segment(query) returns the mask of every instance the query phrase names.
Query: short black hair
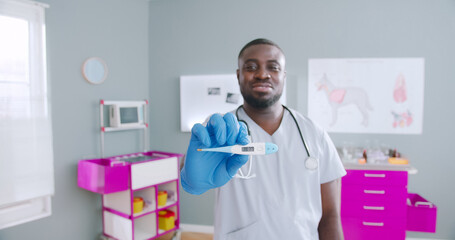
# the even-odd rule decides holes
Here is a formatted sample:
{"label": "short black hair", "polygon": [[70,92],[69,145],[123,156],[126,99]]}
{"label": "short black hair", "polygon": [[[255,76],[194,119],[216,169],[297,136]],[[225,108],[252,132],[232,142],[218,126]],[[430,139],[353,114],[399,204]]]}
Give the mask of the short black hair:
{"label": "short black hair", "polygon": [[245,50],[250,47],[255,45],[259,45],[264,44],[274,46],[278,48],[281,52],[283,52],[281,48],[274,42],[268,39],[263,38],[260,38],[253,40],[248,43],[243,47],[239,53],[238,58],[240,58]]}

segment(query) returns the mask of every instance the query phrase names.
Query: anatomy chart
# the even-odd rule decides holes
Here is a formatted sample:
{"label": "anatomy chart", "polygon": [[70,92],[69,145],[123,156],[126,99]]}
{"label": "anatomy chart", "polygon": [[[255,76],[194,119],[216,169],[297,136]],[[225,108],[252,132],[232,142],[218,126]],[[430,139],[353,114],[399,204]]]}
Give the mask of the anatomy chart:
{"label": "anatomy chart", "polygon": [[424,83],[424,58],[384,58],[382,59],[310,59],[308,74],[308,116],[330,132],[363,133],[410,134],[421,134],[423,121]]}

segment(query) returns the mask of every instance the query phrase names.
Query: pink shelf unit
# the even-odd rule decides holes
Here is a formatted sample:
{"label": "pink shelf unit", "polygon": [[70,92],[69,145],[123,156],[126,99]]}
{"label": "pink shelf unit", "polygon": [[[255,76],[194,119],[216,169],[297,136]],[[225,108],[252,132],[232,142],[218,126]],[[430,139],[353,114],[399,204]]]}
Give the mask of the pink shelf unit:
{"label": "pink shelf unit", "polygon": [[[346,240],[362,240],[366,239],[373,240],[385,239],[392,240],[405,240],[407,230],[416,231],[426,231],[421,226],[417,226],[416,221],[428,221],[435,224],[436,216],[428,213],[422,214],[416,213],[417,209],[409,205],[409,199],[407,187],[408,181],[408,171],[356,170],[347,170],[347,175],[342,178],[341,195],[341,217],[344,234]],[[415,216],[418,219],[410,219]],[[409,229],[411,225],[413,228]]]}
{"label": "pink shelf unit", "polygon": [[[180,221],[179,212],[179,160],[183,155],[179,154],[155,151],[144,152],[122,155],[99,159],[81,160],[78,164],[78,186],[85,189],[102,195],[103,232],[105,236],[115,239],[127,240],[142,239],[154,239],[168,232],[178,229]],[[166,209],[175,212],[175,228],[166,231],[159,229],[158,211]],[[134,213],[133,208],[133,197],[140,197],[144,199],[144,206],[142,212]],[[158,191],[168,191],[168,198],[165,206],[158,206]]]}

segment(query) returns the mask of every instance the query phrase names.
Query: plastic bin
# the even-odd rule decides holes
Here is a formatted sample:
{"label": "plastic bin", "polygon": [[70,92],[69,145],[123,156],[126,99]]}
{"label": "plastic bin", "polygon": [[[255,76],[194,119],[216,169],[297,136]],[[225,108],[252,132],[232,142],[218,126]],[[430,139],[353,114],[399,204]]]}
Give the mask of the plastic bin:
{"label": "plastic bin", "polygon": [[175,213],[169,210],[161,210],[163,211],[159,211],[159,229],[165,230],[166,231],[171,229],[175,227]]}
{"label": "plastic bin", "polygon": [[414,193],[408,193],[407,220],[407,230],[409,231],[428,232],[432,233],[436,232],[437,207],[432,203],[428,201],[419,195]]}
{"label": "plastic bin", "polygon": [[133,213],[139,213],[143,211],[144,205],[144,201],[142,197],[134,197],[133,202]]}
{"label": "plastic bin", "polygon": [[79,161],[78,166],[78,186],[85,189],[96,193],[103,194],[107,194],[127,190],[129,183],[129,165],[125,164],[125,162],[118,161],[114,161],[109,159],[92,159],[90,160],[83,160]]}
{"label": "plastic bin", "polygon": [[167,201],[167,197],[168,197],[167,191],[158,191],[158,206],[162,206],[166,205]]}

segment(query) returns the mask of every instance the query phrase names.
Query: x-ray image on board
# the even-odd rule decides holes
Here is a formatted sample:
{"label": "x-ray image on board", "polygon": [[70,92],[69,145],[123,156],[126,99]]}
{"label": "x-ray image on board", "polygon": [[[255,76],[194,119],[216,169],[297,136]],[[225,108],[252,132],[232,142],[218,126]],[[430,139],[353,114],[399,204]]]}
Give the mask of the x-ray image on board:
{"label": "x-ray image on board", "polygon": [[210,87],[208,89],[208,95],[220,95],[221,91],[219,87],[214,87],[216,88]]}
{"label": "x-ray image on board", "polygon": [[236,93],[227,93],[226,102],[226,103],[237,104],[238,104],[241,97],[240,94]]}

